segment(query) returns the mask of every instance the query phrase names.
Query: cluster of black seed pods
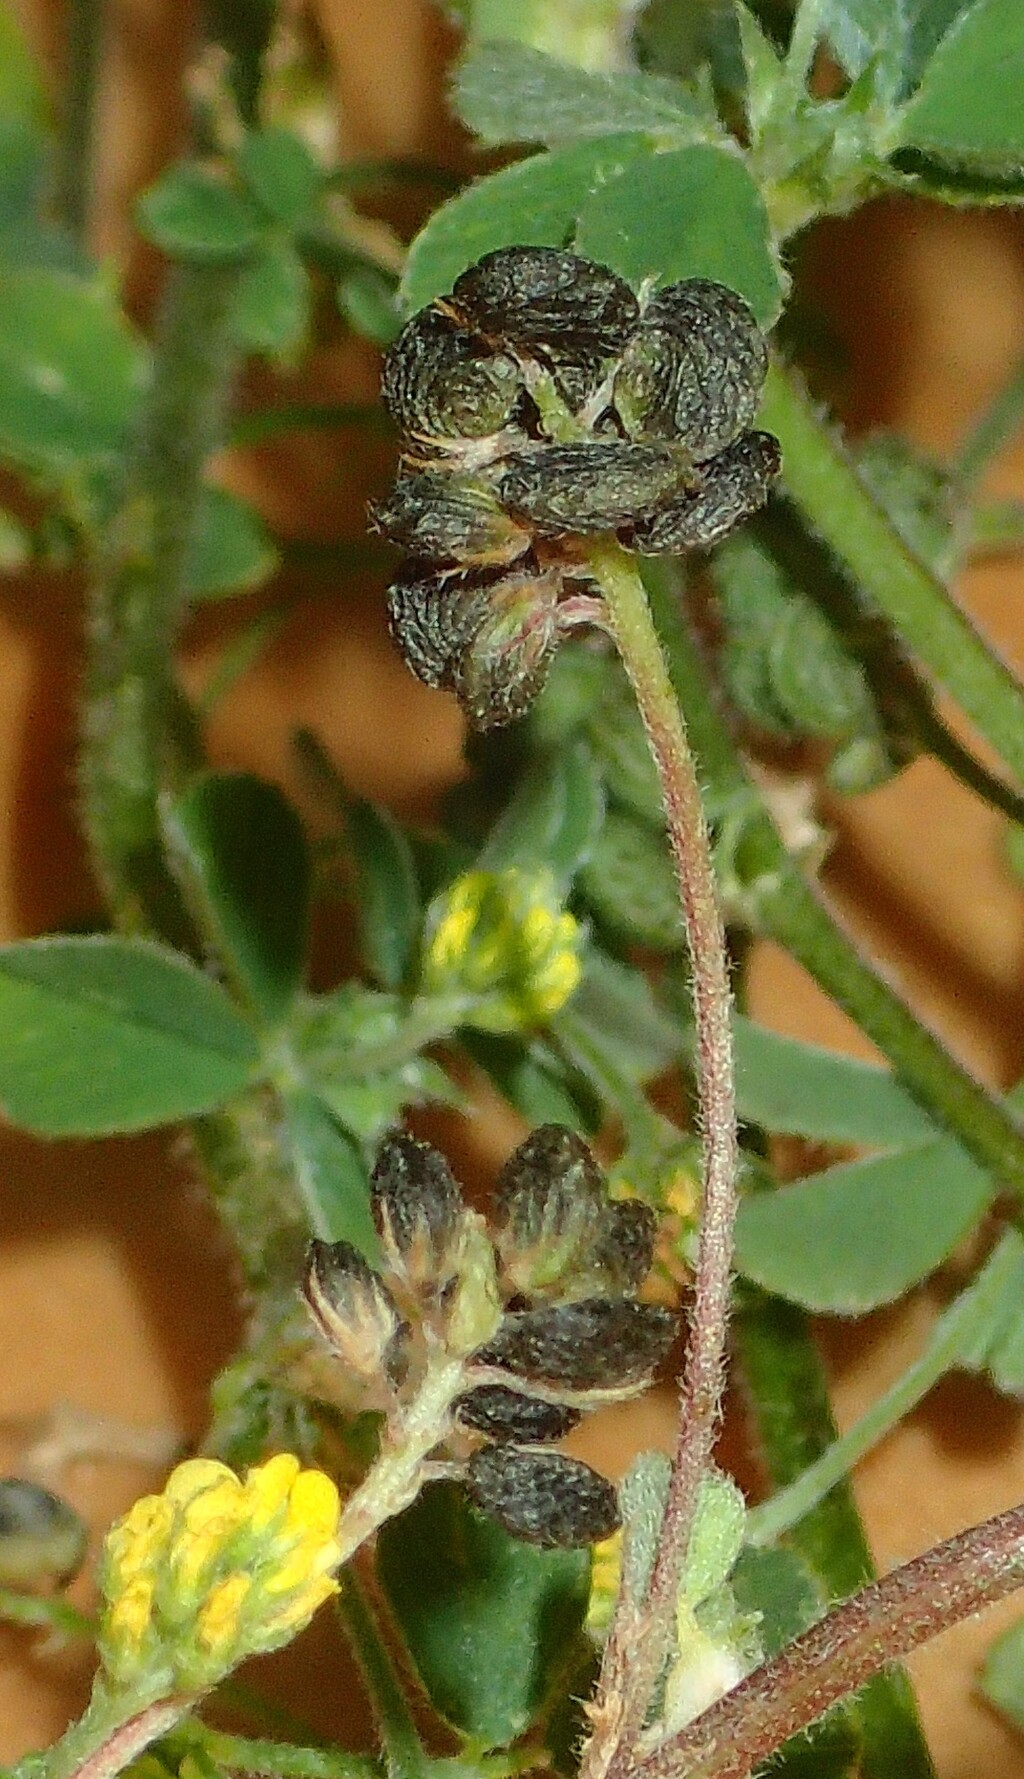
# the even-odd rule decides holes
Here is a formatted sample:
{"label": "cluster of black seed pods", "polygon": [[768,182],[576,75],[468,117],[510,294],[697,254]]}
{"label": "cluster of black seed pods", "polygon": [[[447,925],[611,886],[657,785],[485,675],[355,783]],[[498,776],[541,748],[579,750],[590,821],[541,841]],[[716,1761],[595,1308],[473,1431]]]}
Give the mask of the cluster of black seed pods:
{"label": "cluster of black seed pods", "polygon": [[451,293],[413,316],[385,356],[382,397],[403,438],[398,483],[373,514],[380,531],[410,555],[388,593],[391,630],[410,668],[425,684],[455,691],[470,721],[479,728],[495,727],[523,715],[544,682],[559,636],[576,621],[572,598],[593,596],[581,540],[607,534],[642,554],[670,554],[710,547],[763,505],[779,468],[778,442],[769,434],[751,429],[767,368],[766,341],[749,306],[725,285],[695,278],[638,296],[611,269],[557,248],[518,246],[492,251],[458,278]]}
{"label": "cluster of black seed pods", "polygon": [[305,1283],[306,1300],[318,1328],[347,1368],[363,1383],[366,1403],[385,1412],[385,1440],[399,1448],[433,1378],[446,1371],[454,1380],[429,1458],[461,1476],[473,1502],[514,1536],[543,1546],[573,1546],[602,1539],[619,1524],[615,1490],[586,1464],[551,1449],[591,1408],[634,1395],[646,1386],[676,1339],[677,1317],[669,1310],[637,1301],[652,1260],[655,1218],[640,1200],[610,1200],[605,1179],[582,1140],[563,1126],[536,1129],[507,1160],[498,1180],[494,1217],[488,1225],[467,1206],[444,1158],[434,1148],[401,1132],[385,1140],[372,1178],[372,1204],[383,1256],[377,1271],[348,1243],[311,1243]]}

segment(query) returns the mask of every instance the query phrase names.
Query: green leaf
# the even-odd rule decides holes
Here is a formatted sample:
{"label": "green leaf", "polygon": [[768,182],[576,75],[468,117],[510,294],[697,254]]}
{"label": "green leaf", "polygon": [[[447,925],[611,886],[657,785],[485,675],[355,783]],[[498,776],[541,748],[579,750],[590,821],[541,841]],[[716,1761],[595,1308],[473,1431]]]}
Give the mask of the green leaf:
{"label": "green leaf", "polygon": [[248,1085],[259,1055],[254,1037],[219,985],[181,955],[147,940],[93,936],[46,938],[0,947],[0,1105],[12,1122],[45,1136],[95,1136],[139,1130],[211,1111]]}
{"label": "green leaf", "polygon": [[628,810],[609,809],[592,852],[580,875],[579,889],[601,922],[619,939],[664,951],[678,951],[686,945],[674,873],[663,834]]}
{"label": "green leaf", "polygon": [[185,161],[172,166],[137,202],[137,219],[142,233],[171,257],[213,263],[226,263],[245,258],[255,248],[260,236],[260,218],[248,199],[203,165]]}
{"label": "green leaf", "polygon": [[638,72],[606,74],[572,65],[520,42],[485,42],[470,49],[457,70],[452,91],[454,107],[464,124],[486,143],[521,142],[550,143],[643,130],[667,145],[721,138],[722,128],[712,107],[674,79]]}
{"label": "green leaf", "polygon": [[564,246],[570,238],[577,219],[589,195],[639,157],[650,160],[650,146],[647,137],[627,134],[578,143],[552,153],[541,153],[470,185],[465,191],[435,212],[410,249],[400,295],[405,312],[413,312],[449,290],[460,272],[491,250],[510,244]]}
{"label": "green leaf", "polygon": [[370,1210],[369,1175],[357,1142],[342,1128],[315,1093],[300,1087],[289,1087],[280,1094],[293,1161],[303,1199],[310,1212],[311,1233],[323,1241],[350,1241],[372,1264],[379,1259],[380,1247]]}
{"label": "green leaf", "polygon": [[440,1065],[421,1053],[423,1045],[448,1032],[410,1026],[410,1006],[398,996],[377,992],[351,981],[329,995],[308,999],[294,1019],[291,1033],[295,1059],[306,1083],[313,1088],[340,1124],[366,1143],[375,1143],[389,1126],[400,1120],[406,1107],[431,1102],[461,1104],[460,1093]]}
{"label": "green leaf", "polygon": [[144,353],[107,286],[97,281],[87,282],[60,272],[35,269],[0,273],[0,451],[22,467],[56,480],[85,465],[107,460],[123,449],[140,394],[145,362]]}
{"label": "green leaf", "polygon": [[262,585],[278,568],[279,557],[261,516],[243,500],[223,489],[207,485],[202,491],[196,532],[190,544],[185,570],[185,589],[187,597],[194,601],[211,601],[250,591]]}
{"label": "green leaf", "polygon": [[588,858],[596,842],[604,816],[604,798],[600,778],[591,750],[583,741],[575,741],[555,755],[544,755],[532,761],[513,795],[489,833],[476,862],[477,869],[496,872],[511,868],[550,871],[559,895],[564,895],[574,876]]}
{"label": "green leaf", "polygon": [[548,1123],[562,1124],[587,1137],[595,1136],[603,1119],[600,1101],[543,1039],[519,1040],[492,1033],[465,1031],[461,1035],[461,1045],[530,1127]]}
{"label": "green leaf", "polygon": [[551,1695],[554,1680],[571,1658],[588,1599],[590,1558],[583,1550],[541,1550],[517,1541],[469,1506],[458,1486],[446,1483],[429,1487],[405,1513],[385,1524],[377,1538],[377,1564],[381,1583],[432,1705],[460,1732],[486,1748],[508,1746],[537,1719]]}
{"label": "green leaf", "polygon": [[164,815],[169,843],[181,860],[200,924],[234,983],[262,1024],[273,1026],[283,1018],[303,983],[308,942],[310,866],[303,828],[298,815],[277,788],[252,775],[209,772],[196,778]]}
{"label": "green leaf", "polygon": [[918,90],[901,117],[900,143],[951,163],[998,174],[1018,172],[1024,156],[1024,106],[1021,89],[1024,78],[1024,10],[1017,0],[979,0],[956,19],[925,69]]}
{"label": "green leaf", "polygon": [[302,139],[292,131],[282,127],[269,127],[247,133],[243,138],[237,156],[239,172],[251,195],[272,220],[291,230],[298,229],[313,219],[317,199],[323,182],[320,168]]}
{"label": "green leaf", "polygon": [[1024,1618],[1013,1624],[990,1646],[980,1677],[980,1687],[986,1698],[1017,1729],[1024,1734]]}
{"label": "green leaf", "polygon": [[[957,1362],[966,1369],[984,1374],[999,1392],[1019,1400],[1024,1396],[1024,1240],[1016,1229],[1008,1228],[1004,1232],[981,1272],[971,1286],[945,1314],[948,1319],[958,1306],[981,1299],[984,1307],[979,1321],[977,1310],[969,1344],[962,1342]],[[998,1295],[993,1303],[991,1285],[993,1277],[998,1283]]]}
{"label": "green leaf", "polygon": [[660,286],[694,276],[718,280],[746,297],[762,325],[770,325],[778,316],[783,296],[782,275],[771,248],[768,217],[757,187],[740,156],[731,150],[698,145],[661,154],[636,157],[617,174],[611,168],[580,209],[575,245],[581,254],[612,267],[635,286],[651,276]]}
{"label": "green leaf", "polygon": [[874,1149],[903,1148],[923,1141],[936,1134],[933,1122],[886,1069],[774,1033],[737,1014],[733,1021],[738,1101],[741,1118],[771,1131],[796,1135],[820,1142],[861,1144]]}
{"label": "green leaf", "polygon": [[402,320],[397,301],[394,280],[376,268],[369,266],[357,266],[340,281],[337,296],[340,312],[355,333],[377,345],[387,347],[400,331]]}
{"label": "green leaf", "polygon": [[737,1223],[737,1264],[742,1273],[764,1288],[814,1311],[855,1316],[895,1299],[936,1269],[976,1224],[995,1194],[995,1183],[952,1140],[940,1139],[892,1154],[838,1165],[789,1187],[745,1199]]}
{"label": "green leaf", "polygon": [[644,973],[591,945],[584,955],[584,975],[569,1004],[549,1022],[555,1037],[581,1069],[603,1091],[603,1083],[593,1072],[603,1061],[614,1074],[638,1085],[648,1082],[677,1061],[685,1045],[685,1037],[676,1022],[660,1009]]}
{"label": "green leaf", "polygon": [[811,1570],[796,1552],[785,1547],[767,1548],[747,1546],[741,1552],[731,1574],[731,1585],[737,1605],[746,1612],[758,1615],[757,1631],[766,1659],[776,1654],[822,1615],[823,1602]]}
{"label": "green leaf", "polygon": [[232,312],[232,326],[235,337],[244,348],[276,358],[287,359],[301,347],[308,329],[310,309],[310,284],[306,269],[296,249],[286,240],[269,238],[258,243],[251,263],[242,274]]}
{"label": "green leaf", "polygon": [[397,989],[405,979],[419,939],[423,913],[414,858],[407,836],[393,815],[383,807],[363,799],[353,801],[346,813],[345,836],[355,869],[355,894],[361,953],[368,970],[385,988]]}
{"label": "green leaf", "polygon": [[874,60],[880,64],[885,74],[887,88],[895,94],[912,89],[938,43],[958,15],[968,9],[972,0],[824,0],[821,25],[843,68],[855,78]]}

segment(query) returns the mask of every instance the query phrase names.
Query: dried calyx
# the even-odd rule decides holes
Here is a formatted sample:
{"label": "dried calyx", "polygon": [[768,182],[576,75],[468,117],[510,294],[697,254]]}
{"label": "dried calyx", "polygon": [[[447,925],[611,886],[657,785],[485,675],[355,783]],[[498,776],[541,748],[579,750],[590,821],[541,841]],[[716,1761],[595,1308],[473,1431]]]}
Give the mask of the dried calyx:
{"label": "dried calyx", "polygon": [[365,1406],[385,1412],[387,1435],[400,1442],[431,1382],[442,1371],[451,1378],[446,1408],[438,1421],[430,1461],[458,1469],[474,1502],[516,1536],[543,1545],[583,1544],[607,1536],[619,1522],[615,1492],[608,1482],[582,1463],[547,1448],[599,1404],[634,1395],[647,1385],[674,1342],[678,1323],[671,1311],[636,1300],[652,1257],[653,1214],[638,1201],[612,1201],[604,1177],[583,1142],[567,1128],[546,1125],[533,1133],[509,1158],[499,1179],[494,1233],[465,1202],[444,1158],[430,1146],[400,1132],[384,1141],[372,1177],[372,1204],[383,1256],[377,1272],[346,1243],[311,1243],[305,1281],[306,1301],[320,1334],[361,1387]]}
{"label": "dried calyx", "polygon": [[454,691],[475,727],[490,728],[520,717],[541,689],[564,624],[560,599],[592,591],[581,540],[605,534],[645,554],[673,554],[714,545],[764,504],[780,466],[777,442],[752,426],[767,368],[766,342],[751,309],[734,291],[707,279],[690,279],[639,298],[611,269],[555,248],[518,246],[496,250],[461,274],[451,292],[411,318],[385,357],[382,385],[384,402],[403,436],[404,454],[396,487],[373,515],[379,529],[412,557],[389,592],[391,630],[412,671],[429,685]]}

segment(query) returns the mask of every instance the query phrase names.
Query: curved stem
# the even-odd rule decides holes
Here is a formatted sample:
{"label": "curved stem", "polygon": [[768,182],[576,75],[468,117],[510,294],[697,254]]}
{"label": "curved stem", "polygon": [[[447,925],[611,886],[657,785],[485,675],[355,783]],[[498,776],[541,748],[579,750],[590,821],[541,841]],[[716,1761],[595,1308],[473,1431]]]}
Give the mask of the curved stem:
{"label": "curved stem", "polygon": [[125,1715],[102,1686],[98,1685],[86,1712],[42,1758],[41,1779],[113,1779],[154,1741],[177,1725],[193,1708],[198,1699],[193,1695],[159,1700]]}
{"label": "curved stem", "polygon": [[687,714],[696,756],[717,803],[741,802],[747,909],[755,932],[781,943],[883,1052],[908,1090],[981,1165],[1024,1197],[1024,1131],[1011,1112],[960,1064],[864,956],[789,853],[771,817],[750,784],[742,760],[715,702],[697,644],[679,614],[678,590],[664,570],[646,574],[660,634],[665,639],[675,692]]}
{"label": "curved stem", "polygon": [[1024,1507],[1015,1507],[945,1542],[854,1595],[748,1677],[678,1735],[670,1738],[632,1768],[634,1779],[744,1779],[789,1739],[818,1720],[833,1706],[885,1666],[1024,1585]]}
{"label": "curved stem", "polygon": [[813,531],[821,538],[872,601],[891,620],[904,641],[956,701],[1020,780],[1024,783],[1024,688],[1003,660],[977,630],[940,579],[912,551],[856,473],[836,432],[826,423],[795,373],[775,364],[769,369],[760,422],[779,437],[783,453],[785,487]]}
{"label": "curved stem", "polygon": [[658,773],[691,960],[696,1035],[697,1083],[703,1150],[703,1199],[693,1301],[681,1386],[679,1432],[657,1554],[640,1627],[625,1596],[611,1628],[602,1668],[596,1722],[607,1712],[606,1733],[597,1733],[587,1754],[590,1775],[626,1758],[639,1732],[662,1666],[673,1616],[679,1571],[687,1546],[701,1480],[710,1466],[724,1386],[738,1154],[732,1056],[731,1001],[724,929],[719,909],[709,840],[693,758],[643,586],[633,558],[611,540],[591,545],[587,565],[604,594],[608,624],[633,689]]}

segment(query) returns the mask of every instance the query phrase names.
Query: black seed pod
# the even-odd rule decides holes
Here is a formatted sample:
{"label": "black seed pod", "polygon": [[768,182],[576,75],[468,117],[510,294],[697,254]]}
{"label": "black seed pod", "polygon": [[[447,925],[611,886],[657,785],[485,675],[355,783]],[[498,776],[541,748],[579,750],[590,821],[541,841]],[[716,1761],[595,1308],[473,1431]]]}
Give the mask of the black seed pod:
{"label": "black seed pod", "polygon": [[455,1418],[461,1426],[482,1433],[497,1442],[512,1441],[528,1443],[552,1442],[563,1438],[582,1418],[582,1410],[538,1399],[499,1385],[478,1386],[455,1402]]}
{"label": "black seed pod", "polygon": [[437,1150],[401,1131],[388,1136],[379,1148],[371,1179],[371,1209],[391,1268],[418,1287],[443,1284],[449,1275],[449,1258],[457,1236],[463,1200],[446,1160]]}
{"label": "black seed pod", "polygon": [[629,541],[640,554],[673,554],[713,546],[765,505],[781,466],[781,454],[775,436],[762,432],[747,432],[716,457],[701,466],[704,482],[698,490],[677,495],[642,519],[631,529]]}
{"label": "black seed pod", "polygon": [[591,534],[617,529],[639,520],[682,487],[693,484],[686,463],[672,447],[610,439],[552,446],[511,456],[498,486],[501,503],[511,512],[529,521],[536,531],[552,536],[566,533]]}
{"label": "black seed pod", "polygon": [[506,354],[486,349],[439,308],[432,306],[411,317],[388,351],[383,362],[381,388],[384,403],[399,429],[405,436],[423,440],[472,439],[489,437],[511,422],[522,391],[522,374],[518,365]]}
{"label": "black seed pod", "polygon": [[605,1288],[629,1295],[639,1289],[652,1266],[657,1222],[653,1208],[637,1199],[609,1202],[605,1208],[595,1254],[595,1269],[603,1272]]}
{"label": "black seed pod", "polygon": [[88,1543],[87,1527],[73,1508],[61,1498],[35,1481],[13,1477],[0,1478],[0,1585],[16,1589],[67,1584],[81,1567]]}
{"label": "black seed pod", "polygon": [[303,1289],[307,1306],[318,1330],[344,1364],[355,1376],[368,1383],[377,1381],[383,1373],[395,1377],[400,1369],[405,1330],[389,1290],[355,1247],[346,1242],[330,1243],[314,1239],[309,1245]]}
{"label": "black seed pod", "polygon": [[536,1128],[505,1162],[496,1185],[494,1217],[498,1232],[498,1247],[505,1269],[517,1290],[529,1297],[556,1290],[585,1266],[608,1201],[603,1176],[586,1145],[571,1129],[552,1124]]}
{"label": "black seed pod", "polygon": [[493,339],[506,340],[514,347],[552,346],[568,361],[612,357],[622,351],[638,321],[638,301],[629,286],[608,268],[566,251],[544,246],[510,246],[489,253],[458,277],[448,300],[454,314],[468,326]]}
{"label": "black seed pod", "polygon": [[765,339],[750,308],[736,293],[713,281],[693,279],[666,288],[652,298],[622,359],[614,381],[614,403],[627,431],[633,438],[677,438],[699,462],[717,454],[753,422],[768,363]]}
{"label": "black seed pod", "polygon": [[530,545],[530,532],[514,523],[501,507],[491,486],[481,478],[432,471],[401,476],[387,498],[370,511],[375,524],[394,544],[429,562],[457,562],[466,565],[510,562],[522,555]]}
{"label": "black seed pod", "polygon": [[557,602],[562,580],[557,570],[540,573],[531,562],[523,562],[489,583],[485,596],[479,596],[479,620],[452,669],[451,684],[470,723],[481,731],[501,726],[523,717],[543,688],[558,641]]}
{"label": "black seed pod", "polygon": [[473,1455],[468,1467],[467,1486],[472,1501],[513,1536],[549,1548],[583,1546],[608,1537],[620,1524],[616,1494],[611,1484],[583,1463],[558,1453],[505,1446],[486,1446]]}
{"label": "black seed pod", "polygon": [[623,1298],[591,1298],[563,1304],[506,1314],[496,1335],[474,1355],[476,1365],[492,1367],[555,1389],[571,1391],[627,1391],[643,1387],[672,1346],[677,1330],[677,1317],[669,1310]]}
{"label": "black seed pod", "polygon": [[443,575],[430,565],[413,559],[403,564],[388,591],[388,611],[391,634],[409,668],[422,683],[434,689],[452,689],[455,667],[470,637],[479,625],[488,583],[479,574]]}

